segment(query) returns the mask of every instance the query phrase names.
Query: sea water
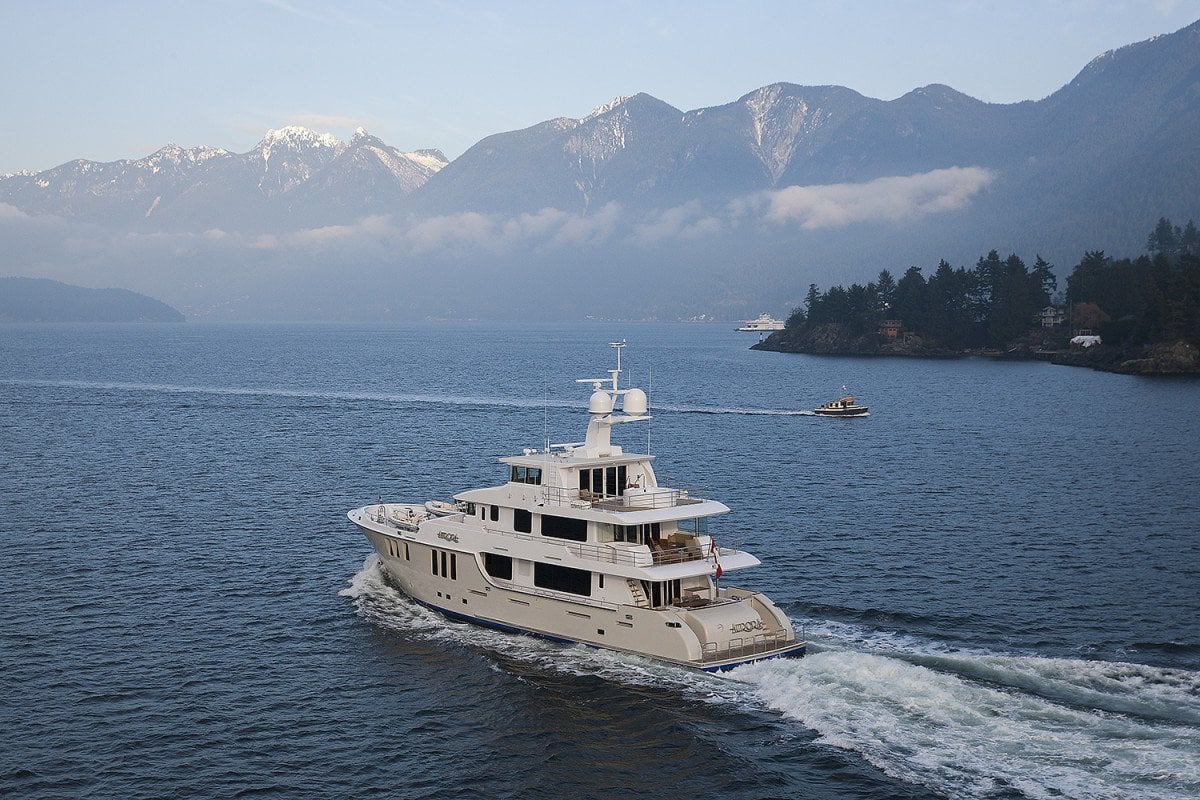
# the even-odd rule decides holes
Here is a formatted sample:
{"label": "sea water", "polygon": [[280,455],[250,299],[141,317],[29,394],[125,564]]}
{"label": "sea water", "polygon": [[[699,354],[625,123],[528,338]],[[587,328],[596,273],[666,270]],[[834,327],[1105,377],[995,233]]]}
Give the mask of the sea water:
{"label": "sea water", "polygon": [[[1121,376],[1032,362],[851,359],[754,352],[732,325],[593,324],[566,326],[317,326],[295,325],[0,326],[0,797],[352,797],[1107,798],[1194,798],[1200,789],[1200,381]],[[723,581],[766,591],[811,641],[806,659],[760,663],[715,676],[608,652],[570,647],[454,623],[414,604],[384,580],[366,541],[345,518],[345,510],[380,500],[418,502],[505,479],[498,457],[582,436],[589,379],[616,365],[610,340],[625,339],[622,382],[649,391],[652,420],[614,431],[626,450],[653,452],[661,483],[721,500],[734,510],[712,526],[718,541],[739,541],[764,563]],[[827,419],[806,412],[842,393],[843,385],[872,411],[867,419]]]}

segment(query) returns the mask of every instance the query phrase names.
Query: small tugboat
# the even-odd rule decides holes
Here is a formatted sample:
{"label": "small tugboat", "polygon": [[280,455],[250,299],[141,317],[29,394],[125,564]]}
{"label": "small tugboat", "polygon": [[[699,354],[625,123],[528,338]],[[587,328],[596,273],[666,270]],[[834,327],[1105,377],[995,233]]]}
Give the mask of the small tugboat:
{"label": "small tugboat", "polygon": [[868,416],[868,407],[856,404],[853,396],[847,394],[838,399],[824,404],[813,410],[815,415],[838,417],[863,417]]}
{"label": "small tugboat", "polygon": [[717,544],[709,530],[709,519],[731,511],[723,503],[659,484],[649,454],[626,453],[609,438],[613,425],[649,420],[647,395],[639,388],[619,389],[621,341],[617,343],[617,367],[608,378],[577,381],[592,385],[585,441],[526,448],[521,454],[502,458],[503,483],[454,494],[454,503],[380,503],[351,510],[347,516],[369,539],[389,580],[417,602],[452,617],[507,631],[632,653],[708,672],[769,658],[803,656],[807,647],[786,614],[761,592],[723,584],[723,574],[756,566],[761,561],[728,541]]}

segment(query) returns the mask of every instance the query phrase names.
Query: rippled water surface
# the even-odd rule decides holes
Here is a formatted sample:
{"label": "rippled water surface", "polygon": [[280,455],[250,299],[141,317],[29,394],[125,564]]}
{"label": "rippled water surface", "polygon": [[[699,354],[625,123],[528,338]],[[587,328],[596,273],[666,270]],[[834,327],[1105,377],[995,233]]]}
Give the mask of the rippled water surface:
{"label": "rippled water surface", "polygon": [[[0,789],[0,797],[576,797],[625,796],[763,798],[1196,798],[1200,786],[1200,382],[1118,376],[1035,363],[817,358],[753,352],[731,326],[648,325],[399,327],[189,326],[1,326],[0,337]],[[503,479],[497,458],[544,442],[582,439],[588,388],[572,382],[612,367],[611,339],[626,337],[625,376],[651,392],[652,423],[616,429],[627,450],[652,450],[661,482],[718,498],[733,508],[714,532],[757,553],[764,565],[726,578],[770,593],[813,643],[807,659],[757,664],[718,676],[451,623],[415,605],[388,584],[344,511],[376,500],[423,501]],[[872,410],[868,419],[835,420],[800,413],[838,395],[844,383]]]}

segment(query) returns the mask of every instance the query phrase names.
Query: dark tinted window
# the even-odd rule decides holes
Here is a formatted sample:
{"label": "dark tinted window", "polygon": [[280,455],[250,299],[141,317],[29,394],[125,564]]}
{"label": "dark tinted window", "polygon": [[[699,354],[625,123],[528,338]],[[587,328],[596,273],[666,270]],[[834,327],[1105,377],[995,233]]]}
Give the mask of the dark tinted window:
{"label": "dark tinted window", "polygon": [[564,518],[550,515],[542,515],[541,532],[543,536],[565,539],[582,542],[587,540],[586,521],[577,519]]}
{"label": "dark tinted window", "polygon": [[500,579],[508,580],[512,580],[512,559],[508,556],[490,553],[484,553],[484,563],[485,569],[490,576]]}
{"label": "dark tinted window", "polygon": [[548,589],[587,596],[591,594],[591,572],[552,564],[534,563],[534,580],[535,586]]}

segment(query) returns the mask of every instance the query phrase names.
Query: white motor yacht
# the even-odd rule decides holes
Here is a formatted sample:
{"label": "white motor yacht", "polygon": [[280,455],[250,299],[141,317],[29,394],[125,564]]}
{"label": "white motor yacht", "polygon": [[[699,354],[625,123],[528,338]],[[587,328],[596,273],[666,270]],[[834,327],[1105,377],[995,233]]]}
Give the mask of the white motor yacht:
{"label": "white motor yacht", "polygon": [[619,388],[621,343],[616,343],[617,365],[606,378],[577,381],[592,385],[585,441],[525,449],[521,454],[501,459],[504,479],[499,485],[456,493],[452,503],[378,503],[349,511],[348,517],[370,540],[390,581],[416,601],[449,616],[504,630],[642,655],[710,672],[768,658],[804,655],[806,647],[789,618],[762,593],[729,585],[726,575],[760,564],[759,559],[729,542],[715,542],[708,530],[708,519],[731,511],[725,504],[658,483],[650,454],[626,453],[611,440],[612,426],[649,420],[647,395],[638,388]]}
{"label": "white motor yacht", "polygon": [[745,321],[736,330],[746,332],[759,332],[784,330],[786,325],[785,321],[773,318],[770,314],[765,313],[754,319]]}

